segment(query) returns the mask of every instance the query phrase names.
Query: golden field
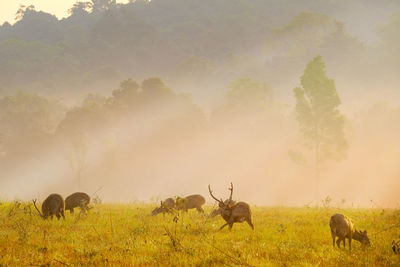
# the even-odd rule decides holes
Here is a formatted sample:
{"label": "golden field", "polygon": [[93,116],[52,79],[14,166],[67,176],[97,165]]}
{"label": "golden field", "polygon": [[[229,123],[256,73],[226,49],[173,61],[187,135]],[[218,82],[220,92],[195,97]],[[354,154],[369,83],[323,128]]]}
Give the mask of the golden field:
{"label": "golden field", "polygon": [[[255,227],[254,232],[246,223],[234,225],[232,231],[227,227],[220,231],[219,227],[225,223],[221,217],[211,218],[207,216],[213,207],[207,205],[205,214],[199,214],[195,211],[153,216],[149,215],[155,205],[137,203],[131,204],[96,204],[87,215],[76,210],[75,214],[66,213],[66,220],[42,220],[31,203],[17,202],[0,202],[0,266],[174,266],[351,266],[400,266],[400,257],[394,254],[391,247],[392,240],[399,238],[400,212],[396,210],[368,209],[350,209],[326,207],[262,207],[252,206],[252,216]],[[352,251],[348,251],[348,243],[345,249],[333,249],[329,226],[330,216],[338,211],[351,217],[357,229],[367,229],[372,246],[364,249],[358,241],[353,241]]]}

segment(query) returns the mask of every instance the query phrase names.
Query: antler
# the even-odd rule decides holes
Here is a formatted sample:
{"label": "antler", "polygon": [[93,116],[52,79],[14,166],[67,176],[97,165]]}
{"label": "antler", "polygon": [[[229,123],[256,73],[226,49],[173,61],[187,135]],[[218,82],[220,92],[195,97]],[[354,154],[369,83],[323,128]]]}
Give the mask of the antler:
{"label": "antler", "polygon": [[36,199],[32,200],[35,207],[41,217],[44,218],[44,216],[43,215],[37,207],[36,204]]}
{"label": "antler", "polygon": [[233,184],[231,181],[231,188],[228,189],[231,191],[229,199],[229,203],[231,203],[232,199],[233,191]]}
{"label": "antler", "polygon": [[209,192],[213,199],[220,203],[221,202],[223,201],[221,200],[219,200],[214,196],[210,187],[210,185],[208,185]]}

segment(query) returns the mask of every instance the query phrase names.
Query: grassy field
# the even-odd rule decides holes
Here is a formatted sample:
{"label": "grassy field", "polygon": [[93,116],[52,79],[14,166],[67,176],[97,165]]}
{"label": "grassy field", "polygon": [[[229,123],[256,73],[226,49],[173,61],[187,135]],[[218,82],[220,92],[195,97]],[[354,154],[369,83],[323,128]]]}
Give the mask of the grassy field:
{"label": "grassy field", "polygon": [[[95,205],[87,215],[77,212],[73,215],[66,213],[66,220],[42,220],[30,203],[2,202],[0,206],[0,266],[102,266],[137,265],[144,266],[233,266],[237,265],[258,266],[400,266],[400,257],[391,251],[391,240],[399,238],[400,230],[397,226],[400,222],[400,211],[395,210],[314,208],[252,207],[254,231],[245,223],[235,224],[231,232],[226,226],[221,232],[216,231],[224,222],[221,217],[211,219],[192,210],[187,214],[148,216],[155,205],[141,204],[103,204]],[[340,212],[350,216],[358,229],[368,229],[372,247],[365,249],[355,240],[352,250],[332,248],[329,224],[330,216],[336,212]],[[213,207],[206,207],[207,215]]]}

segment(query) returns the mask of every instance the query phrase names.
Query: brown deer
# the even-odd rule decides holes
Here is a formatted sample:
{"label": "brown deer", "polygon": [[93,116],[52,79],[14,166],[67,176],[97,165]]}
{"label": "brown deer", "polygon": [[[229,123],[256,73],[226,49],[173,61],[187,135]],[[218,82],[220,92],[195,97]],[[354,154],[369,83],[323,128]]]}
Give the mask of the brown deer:
{"label": "brown deer", "polygon": [[210,185],[208,186],[209,192],[213,199],[218,202],[221,213],[222,218],[226,221],[226,224],[222,225],[219,230],[221,230],[227,225],[232,229],[234,223],[243,223],[245,220],[254,231],[254,226],[251,219],[251,212],[250,207],[247,203],[243,202],[238,202],[236,203],[232,201],[233,189],[233,185],[231,182],[231,188],[228,189],[231,191],[228,201],[223,202],[222,197],[219,201],[213,194]]}
{"label": "brown deer", "polygon": [[359,242],[364,245],[370,245],[370,241],[367,235],[367,231],[357,231],[354,226],[350,218],[342,214],[334,214],[330,220],[330,224],[331,234],[333,241],[333,247],[335,247],[335,243],[336,235],[338,238],[336,242],[339,249],[340,247],[340,242],[343,241],[343,245],[345,248],[345,238],[348,238],[349,242],[349,248],[351,251],[351,242],[353,238]]}
{"label": "brown deer", "polygon": [[74,208],[79,207],[83,210],[86,211],[89,209],[88,205],[90,202],[90,197],[88,194],[81,192],[77,192],[68,196],[65,200],[65,210],[69,210],[71,214],[72,213],[74,212]]}
{"label": "brown deer", "polygon": [[[222,210],[219,206],[218,208],[213,210],[210,215],[211,218],[213,218],[217,216],[222,214]],[[230,201],[232,202],[229,202],[229,199],[226,199],[224,202],[225,205],[229,205],[229,203],[231,203],[231,205],[233,205],[237,203],[233,200]]]}
{"label": "brown deer", "polygon": [[169,213],[173,213],[173,209],[175,208],[175,200],[172,198],[168,198],[164,201],[161,201],[160,203],[160,207],[155,208],[152,212],[153,217],[154,216],[160,213],[164,213],[162,214]]}
{"label": "brown deer", "polygon": [[203,196],[199,195],[190,195],[183,198],[179,197],[176,198],[176,209],[179,210],[183,210],[187,213],[188,209],[193,209],[195,208],[199,213],[203,213],[204,211],[201,206],[205,204],[205,199]]}
{"label": "brown deer", "polygon": [[64,211],[65,209],[65,205],[64,200],[61,195],[57,194],[51,194],[46,198],[42,204],[42,214],[36,205],[36,200],[37,199],[33,200],[33,203],[40,216],[44,219],[46,219],[50,216],[51,220],[53,217],[53,215],[55,215],[59,221],[61,215],[65,221]]}

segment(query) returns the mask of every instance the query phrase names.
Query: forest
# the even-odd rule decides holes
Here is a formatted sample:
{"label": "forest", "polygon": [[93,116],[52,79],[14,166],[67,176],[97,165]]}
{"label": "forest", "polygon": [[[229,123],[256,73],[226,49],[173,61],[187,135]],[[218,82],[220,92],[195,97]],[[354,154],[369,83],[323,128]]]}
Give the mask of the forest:
{"label": "forest", "polygon": [[[86,2],[77,2],[69,9],[67,17],[60,19],[31,5],[22,6],[16,11],[16,23],[5,22],[0,28],[0,100],[1,198],[29,198],[52,191],[95,190],[101,186],[103,199],[111,201],[129,201],[155,199],[169,195],[195,191],[206,192],[204,180],[224,184],[229,181],[243,184],[238,194],[249,198],[252,203],[295,205],[318,201],[326,197],[352,205],[396,206],[400,149],[397,140],[400,127],[399,58],[397,50],[400,44],[400,8],[397,1],[326,1],[236,1],[139,0],[121,4],[111,0],[94,0]],[[336,154],[325,151],[318,162],[319,194],[309,194],[309,184],[315,184],[315,155],[302,126],[307,119],[298,118],[299,87],[308,64],[317,58],[321,61],[322,76],[333,81],[337,98],[332,110],[338,111],[336,141],[341,140]],[[264,189],[253,194],[253,185],[259,185]],[[368,18],[375,9],[376,17]]]}

